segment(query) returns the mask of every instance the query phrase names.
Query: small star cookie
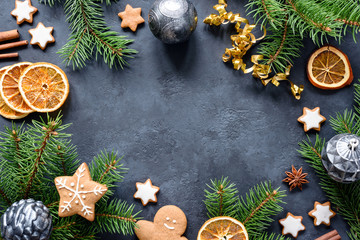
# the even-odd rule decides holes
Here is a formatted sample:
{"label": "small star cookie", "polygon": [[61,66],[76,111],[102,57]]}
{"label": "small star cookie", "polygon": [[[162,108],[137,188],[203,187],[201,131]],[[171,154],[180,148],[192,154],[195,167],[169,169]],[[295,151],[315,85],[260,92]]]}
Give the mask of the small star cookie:
{"label": "small star cookie", "polygon": [[43,23],[40,22],[35,29],[30,29],[29,32],[32,37],[30,44],[34,45],[38,45],[43,51],[46,48],[48,43],[52,43],[56,41],[52,35],[52,33],[54,29],[53,27],[45,27]]}
{"label": "small star cookie", "polygon": [[336,215],[336,213],[335,212],[331,210],[330,202],[327,202],[323,204],[320,204],[320,203],[316,201],[314,204],[314,209],[308,213],[308,215],[314,218],[314,225],[317,226],[322,225],[320,224],[325,224],[326,226],[330,226],[330,219]]}
{"label": "small star cookie", "polygon": [[108,189],[105,185],[92,181],[89,169],[86,163],[82,163],[73,176],[64,176],[55,178],[55,184],[58,192],[60,196],[59,211],[59,217],[68,217],[77,214],[85,218],[90,221],[95,221],[95,203],[101,199]]}
{"label": "small star cookie", "polygon": [[132,8],[128,3],[124,11],[117,14],[122,20],[121,26],[122,28],[126,28],[129,27],[134,33],[137,29],[137,26],[140,24],[145,22],[145,21],[141,16],[141,8]]}
{"label": "small star cookie", "polygon": [[317,107],[313,109],[312,110],[306,107],[304,107],[303,110],[303,115],[298,118],[298,120],[299,122],[304,124],[304,131],[306,132],[310,130],[311,129],[313,129],[317,131],[320,131],[321,123],[325,122],[326,120],[326,118],[320,114],[320,109],[321,108]]}
{"label": "small star cookie", "polygon": [[283,227],[282,233],[283,235],[290,234],[295,238],[297,238],[300,231],[304,231],[305,230],[305,226],[302,223],[303,217],[301,216],[295,216],[289,212],[288,211],[286,218],[282,219],[279,220],[279,222]]}
{"label": "small star cookie", "polygon": [[23,0],[25,1],[16,0],[15,3],[15,8],[11,13],[12,16],[16,17],[17,23],[19,25],[23,23],[25,21],[29,23],[32,23],[33,21],[33,16],[38,10],[37,8],[32,6],[31,1],[32,0]]}
{"label": "small star cookie", "polygon": [[144,183],[137,182],[136,185],[137,191],[134,195],[134,198],[137,199],[141,199],[143,206],[146,206],[149,202],[153,202],[156,203],[157,201],[156,193],[160,190],[160,188],[156,186],[153,186],[151,180],[149,179]]}

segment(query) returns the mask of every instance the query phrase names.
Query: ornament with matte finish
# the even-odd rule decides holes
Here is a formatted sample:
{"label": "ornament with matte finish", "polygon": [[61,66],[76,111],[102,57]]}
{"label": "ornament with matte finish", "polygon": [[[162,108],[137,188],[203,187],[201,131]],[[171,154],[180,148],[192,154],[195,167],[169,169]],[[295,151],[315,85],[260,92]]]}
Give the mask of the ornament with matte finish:
{"label": "ornament with matte finish", "polygon": [[50,237],[52,229],[52,217],[48,208],[40,201],[36,201],[32,199],[28,199],[26,200],[21,200],[12,204],[6,211],[1,218],[1,235],[4,240],[48,240]]}
{"label": "ornament with matte finish", "polygon": [[360,137],[356,135],[350,134],[339,134],[330,139],[325,146],[322,151],[322,162],[330,177],[338,182],[345,183],[352,183],[356,181],[360,180]]}
{"label": "ornament with matte finish", "polygon": [[189,39],[192,32],[196,29],[197,23],[197,12],[193,4],[187,0],[156,0],[152,6],[149,12],[149,25],[150,29],[154,35],[162,41],[167,44],[174,44],[183,42]]}

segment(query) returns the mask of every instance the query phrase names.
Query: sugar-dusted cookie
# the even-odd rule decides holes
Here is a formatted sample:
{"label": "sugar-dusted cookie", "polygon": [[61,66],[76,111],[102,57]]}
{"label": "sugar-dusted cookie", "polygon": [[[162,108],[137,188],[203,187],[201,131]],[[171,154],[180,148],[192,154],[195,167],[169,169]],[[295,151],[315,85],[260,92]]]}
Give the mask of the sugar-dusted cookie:
{"label": "sugar-dusted cookie", "polygon": [[55,42],[55,38],[53,37],[52,33],[54,29],[53,27],[45,27],[43,23],[40,22],[37,26],[36,28],[32,29],[29,30],[29,32],[32,37],[30,44],[34,45],[38,45],[43,51],[46,48],[48,43],[52,43]]}
{"label": "sugar-dusted cookie", "polygon": [[16,17],[17,23],[18,24],[20,25],[21,24],[25,21],[29,23],[32,23],[33,21],[33,16],[38,10],[37,8],[32,6],[31,1],[32,0],[23,0],[25,1],[16,0],[15,3],[15,8],[11,13],[12,16]]}
{"label": "sugar-dusted cookie", "polygon": [[138,228],[135,229],[135,232],[139,240],[187,240],[183,235],[186,229],[187,225],[187,221],[186,217],[184,213],[181,209],[176,206],[170,205],[163,207],[159,209],[154,218],[154,222],[147,221],[143,220],[137,222]]}
{"label": "sugar-dusted cookie", "polygon": [[285,219],[280,219],[279,222],[283,227],[282,233],[283,235],[290,234],[295,238],[297,238],[300,231],[304,231],[305,230],[305,226],[302,223],[303,217],[301,216],[295,216],[289,212],[288,213]]}
{"label": "sugar-dusted cookie", "polygon": [[139,199],[141,199],[143,206],[146,206],[149,202],[153,202],[156,203],[157,201],[156,193],[160,190],[160,188],[156,186],[153,186],[151,180],[149,179],[144,183],[137,182],[136,185],[137,191],[134,195],[134,198]]}
{"label": "sugar-dusted cookie", "polygon": [[124,11],[117,14],[122,20],[121,26],[122,28],[126,28],[129,27],[134,33],[137,29],[137,26],[140,24],[145,22],[143,18],[141,16],[141,8],[132,8],[128,3]]}
{"label": "sugar-dusted cookie", "polygon": [[314,204],[314,209],[308,213],[313,219],[314,217],[314,225],[317,226],[324,224],[328,226],[330,226],[330,219],[336,215],[337,214],[333,211],[332,211],[330,202],[327,202],[322,204],[316,201]]}
{"label": "sugar-dusted cookie", "polygon": [[82,163],[73,176],[64,176],[55,178],[55,184],[57,189],[60,196],[59,211],[59,217],[66,217],[71,216],[77,214],[85,218],[90,221],[94,221],[95,217],[95,204],[108,190],[106,186],[98,183],[94,181],[92,181],[89,169],[86,163]]}
{"label": "sugar-dusted cookie", "polygon": [[326,118],[320,114],[320,109],[321,108],[317,107],[313,109],[312,110],[306,107],[304,107],[303,110],[303,115],[298,118],[298,120],[299,122],[304,124],[304,131],[306,132],[310,130],[311,129],[313,129],[320,132],[321,124],[322,123],[326,121]]}

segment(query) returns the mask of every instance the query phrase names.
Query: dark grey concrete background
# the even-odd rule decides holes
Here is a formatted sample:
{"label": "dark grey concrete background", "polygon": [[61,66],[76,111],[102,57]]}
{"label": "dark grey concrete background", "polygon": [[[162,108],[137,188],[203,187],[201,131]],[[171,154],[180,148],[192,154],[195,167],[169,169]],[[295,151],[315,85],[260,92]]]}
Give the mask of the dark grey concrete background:
{"label": "dark grey concrete background", "polygon": [[[204,198],[203,190],[210,179],[227,176],[236,183],[241,194],[245,194],[249,188],[262,181],[271,180],[274,186],[279,186],[288,191],[288,187],[280,181],[285,177],[284,171],[290,170],[292,163],[297,167],[303,166],[311,183],[306,185],[303,191],[288,192],[284,212],[277,216],[270,230],[279,234],[281,230],[277,220],[284,217],[288,211],[303,216],[306,230],[299,235],[298,240],[313,239],[335,228],[345,240],[347,227],[340,215],[333,218],[331,227],[314,227],[312,220],[307,214],[312,208],[315,201],[325,202],[327,198],[320,188],[314,172],[303,160],[296,151],[298,142],[306,138],[303,128],[297,121],[304,107],[321,107],[321,113],[328,118],[338,112],[351,107],[353,100],[353,86],[337,91],[323,91],[312,86],[306,78],[305,67],[306,61],[316,46],[307,40],[301,58],[295,60],[295,66],[291,72],[291,78],[294,82],[306,85],[301,101],[295,100],[289,93],[289,85],[283,84],[277,88],[273,86],[264,87],[249,74],[234,71],[230,65],[222,63],[221,59],[224,49],[230,46],[228,27],[211,29],[200,21],[214,11],[212,7],[217,1],[198,0],[194,2],[200,20],[196,31],[189,42],[178,46],[166,46],[152,36],[147,24],[141,25],[136,33],[121,29],[118,14],[128,2],[134,7],[142,7],[145,19],[152,0],[122,0],[118,3],[104,8],[107,22],[115,30],[136,40],[132,47],[138,50],[139,54],[129,62],[131,66],[122,71],[110,70],[101,62],[89,63],[87,68],[80,71],[65,67],[56,52],[66,41],[69,33],[62,7],[50,8],[33,0],[33,4],[40,10],[35,16],[33,25],[25,23],[18,27],[10,12],[14,7],[14,0],[1,0],[0,31],[18,28],[22,39],[31,39],[27,31],[41,22],[48,26],[54,26],[56,42],[43,51],[36,46],[30,46],[20,51],[20,61],[47,61],[61,66],[67,74],[71,85],[70,95],[63,108],[64,122],[74,124],[67,130],[73,134],[73,143],[77,145],[80,159],[88,162],[103,149],[115,150],[124,155],[124,162],[130,169],[123,183],[118,186],[116,196],[136,205],[136,210],[143,210],[141,216],[150,221],[161,206],[175,204],[182,208],[188,218],[187,239],[196,239],[197,232],[207,218],[205,206],[202,202]],[[150,177],[154,184],[161,188],[157,203],[143,207],[140,202],[132,197],[135,191],[135,182],[144,181]],[[353,67],[355,79],[359,77],[360,69],[358,62],[360,50],[349,34],[344,40],[340,48],[348,55]],[[229,9],[245,15],[245,1],[231,1]],[[329,139],[334,134],[328,120],[322,127],[320,135]],[[135,237],[109,236],[104,235],[102,239],[136,239]],[[0,118],[0,125],[11,125],[10,121]],[[1,68],[16,61],[0,61]],[[38,114],[32,114],[25,120],[38,119]],[[329,41],[337,46],[336,41]]]}

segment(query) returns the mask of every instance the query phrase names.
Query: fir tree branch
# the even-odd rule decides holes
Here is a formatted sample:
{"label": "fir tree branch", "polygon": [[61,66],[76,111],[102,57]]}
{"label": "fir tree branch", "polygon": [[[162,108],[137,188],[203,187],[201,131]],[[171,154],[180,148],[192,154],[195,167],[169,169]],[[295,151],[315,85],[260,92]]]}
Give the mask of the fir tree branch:
{"label": "fir tree branch", "polygon": [[67,229],[76,224],[76,222],[71,222],[69,223],[61,226],[57,226],[53,227],[53,230],[57,230],[66,228]]}
{"label": "fir tree branch", "polygon": [[288,20],[287,18],[284,24],[283,32],[281,41],[279,46],[277,50],[274,55],[271,55],[269,56],[270,58],[267,62],[266,64],[269,65],[271,65],[277,58],[283,49],[285,41],[286,41],[288,25]]}
{"label": "fir tree branch", "polygon": [[5,200],[8,205],[10,206],[12,203],[5,193],[2,189],[0,189],[0,193],[1,197]]}
{"label": "fir tree branch", "polygon": [[266,233],[264,233],[260,236],[256,236],[249,239],[254,240],[283,240],[287,239],[285,240],[290,240],[290,238],[286,238],[286,237],[280,234],[276,234],[274,233],[270,234]]}

